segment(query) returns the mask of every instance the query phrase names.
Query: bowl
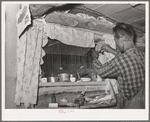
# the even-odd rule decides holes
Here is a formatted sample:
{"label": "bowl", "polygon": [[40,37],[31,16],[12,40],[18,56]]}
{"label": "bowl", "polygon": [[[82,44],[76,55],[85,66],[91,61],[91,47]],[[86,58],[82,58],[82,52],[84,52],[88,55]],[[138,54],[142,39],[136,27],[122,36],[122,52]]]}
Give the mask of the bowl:
{"label": "bowl", "polygon": [[80,79],[84,82],[88,82],[91,81],[91,78],[82,78]]}

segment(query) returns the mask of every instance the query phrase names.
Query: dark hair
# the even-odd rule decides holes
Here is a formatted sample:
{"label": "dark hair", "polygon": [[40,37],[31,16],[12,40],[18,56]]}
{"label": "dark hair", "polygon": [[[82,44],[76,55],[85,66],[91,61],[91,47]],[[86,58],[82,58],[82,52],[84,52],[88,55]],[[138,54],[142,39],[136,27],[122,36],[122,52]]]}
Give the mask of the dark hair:
{"label": "dark hair", "polygon": [[113,29],[115,35],[115,39],[116,37],[118,39],[124,37],[122,38],[126,38],[124,39],[128,41],[133,41],[135,36],[135,33],[133,28],[131,28],[133,27],[129,25],[124,23],[117,23],[117,24]]}

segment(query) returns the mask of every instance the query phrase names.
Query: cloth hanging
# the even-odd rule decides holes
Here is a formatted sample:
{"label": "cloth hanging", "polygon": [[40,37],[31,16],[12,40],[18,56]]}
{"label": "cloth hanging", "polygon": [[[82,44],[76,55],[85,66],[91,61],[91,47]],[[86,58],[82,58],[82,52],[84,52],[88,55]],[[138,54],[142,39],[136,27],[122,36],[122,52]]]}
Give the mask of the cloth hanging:
{"label": "cloth hanging", "polygon": [[33,24],[32,27],[27,28],[27,29],[24,33],[17,41],[17,79],[16,88],[15,103],[16,105],[20,105],[20,103],[24,103],[24,104],[26,108],[29,107],[30,104],[36,104],[37,98],[37,94],[39,78],[40,68],[40,64],[44,63],[43,62],[42,58],[45,54],[42,48],[48,41],[46,35],[44,35],[44,26],[45,26],[42,21],[33,20]]}
{"label": "cloth hanging", "polygon": [[78,29],[76,29],[71,27],[67,27],[60,25],[52,23],[46,23],[45,30],[46,35],[52,39],[56,39],[60,41],[65,44],[70,45],[78,46],[83,47],[93,47],[95,46],[94,39],[94,35],[93,33]]}

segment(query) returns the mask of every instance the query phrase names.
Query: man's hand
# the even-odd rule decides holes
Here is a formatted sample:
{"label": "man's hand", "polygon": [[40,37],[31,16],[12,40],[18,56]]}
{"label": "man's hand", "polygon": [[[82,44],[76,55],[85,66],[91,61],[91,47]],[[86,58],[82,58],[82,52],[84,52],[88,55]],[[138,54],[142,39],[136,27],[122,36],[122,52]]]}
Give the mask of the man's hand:
{"label": "man's hand", "polygon": [[112,48],[107,44],[103,44],[101,48],[101,51],[105,52],[112,53],[113,48]]}
{"label": "man's hand", "polygon": [[92,68],[83,68],[78,71],[81,75],[88,74],[91,72],[97,72]]}
{"label": "man's hand", "polygon": [[111,53],[115,55],[118,53],[117,50],[114,49],[107,44],[103,44],[101,48],[101,52],[106,52]]}
{"label": "man's hand", "polygon": [[105,44],[105,41],[99,41],[96,46],[95,49],[97,52],[100,52],[102,45]]}

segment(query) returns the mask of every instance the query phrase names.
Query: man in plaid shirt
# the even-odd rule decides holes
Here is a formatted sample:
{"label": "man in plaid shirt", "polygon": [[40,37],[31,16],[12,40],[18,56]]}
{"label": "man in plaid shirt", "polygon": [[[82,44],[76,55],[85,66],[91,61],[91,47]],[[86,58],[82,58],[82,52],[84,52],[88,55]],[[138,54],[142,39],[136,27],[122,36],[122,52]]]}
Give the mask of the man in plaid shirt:
{"label": "man in plaid shirt", "polygon": [[[134,32],[133,28],[129,25],[122,23],[120,23],[113,28],[114,35],[114,39],[116,43],[117,49],[118,50],[115,50],[108,45],[107,44],[103,44],[100,50],[103,51],[107,51],[105,52],[111,53],[115,55],[115,58],[113,59],[109,62],[103,65],[96,59],[93,62],[96,73],[100,75],[101,78],[117,78],[117,80],[119,84],[119,88],[121,96],[121,108],[144,108],[140,106],[133,107],[136,100],[137,99],[133,100],[134,97],[139,94],[139,92],[144,84],[145,82],[145,67],[144,69],[145,59],[144,52],[143,52],[136,48],[133,41],[134,39]],[[137,56],[135,57],[138,57],[138,60],[133,56],[129,54],[132,54],[131,53]],[[139,59],[143,64],[144,65],[141,64],[139,63]],[[129,104],[132,102],[132,105]],[[146,105],[143,102],[144,106]]]}

